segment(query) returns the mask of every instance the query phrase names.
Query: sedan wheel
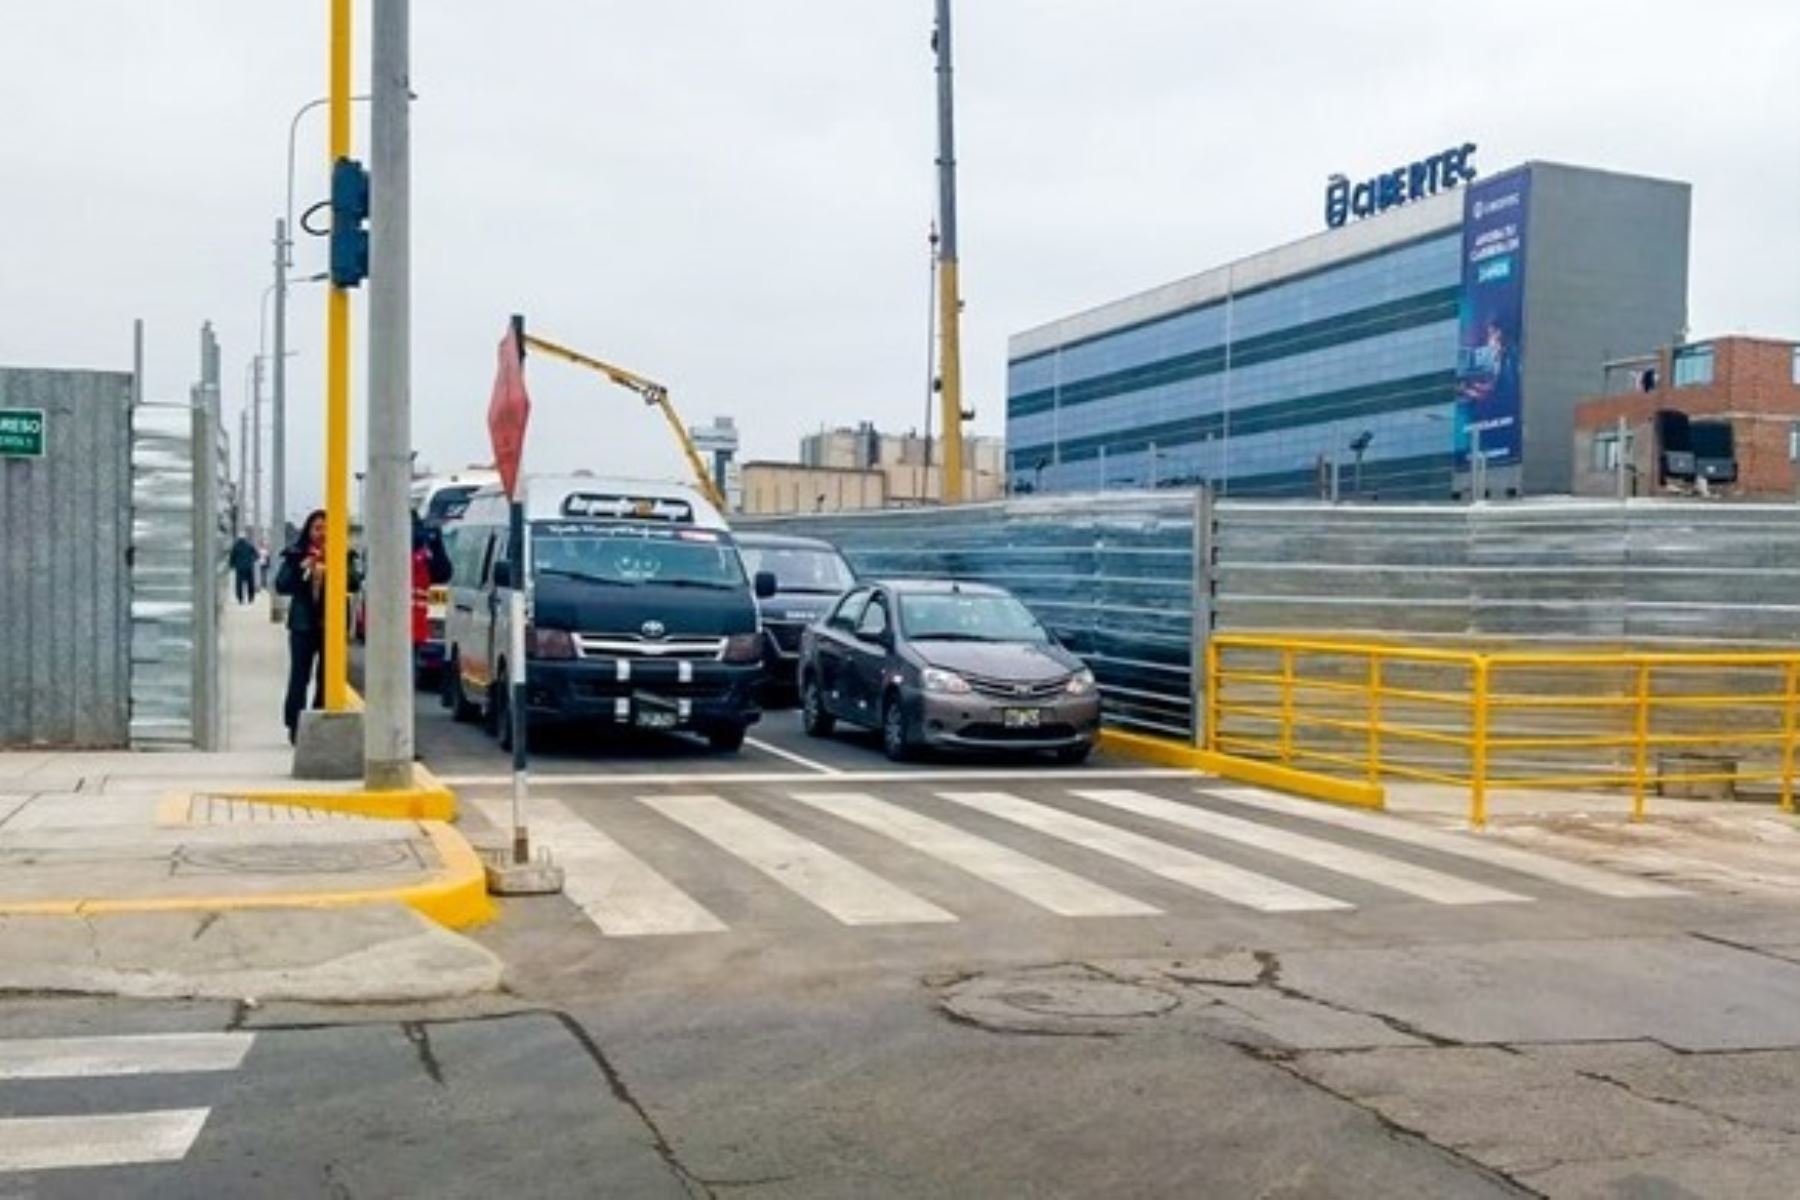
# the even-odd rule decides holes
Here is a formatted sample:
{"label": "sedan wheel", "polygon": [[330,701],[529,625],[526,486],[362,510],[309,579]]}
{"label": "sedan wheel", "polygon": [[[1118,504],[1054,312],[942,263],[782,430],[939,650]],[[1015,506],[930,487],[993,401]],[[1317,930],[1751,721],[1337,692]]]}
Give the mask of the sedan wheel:
{"label": "sedan wheel", "polygon": [[904,708],[898,696],[890,696],[884,706],[882,721],[883,749],[889,759],[896,762],[904,762],[912,756],[912,747],[908,738]]}
{"label": "sedan wheel", "polygon": [[809,736],[821,738],[830,736],[835,727],[835,718],[825,709],[822,693],[816,680],[809,676],[803,682],[801,692],[801,713],[803,730]]}

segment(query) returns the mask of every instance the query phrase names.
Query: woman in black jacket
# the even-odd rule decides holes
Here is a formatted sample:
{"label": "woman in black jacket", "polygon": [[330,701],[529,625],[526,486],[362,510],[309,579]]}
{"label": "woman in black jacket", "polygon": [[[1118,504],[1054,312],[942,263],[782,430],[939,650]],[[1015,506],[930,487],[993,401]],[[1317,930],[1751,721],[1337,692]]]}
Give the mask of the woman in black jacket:
{"label": "woman in black jacket", "polygon": [[[283,713],[290,741],[295,741],[300,712],[305,706],[308,678],[314,679],[313,708],[323,706],[323,652],[327,559],[325,555],[326,520],[324,510],[314,510],[305,520],[293,544],[283,550],[274,591],[290,598],[287,620],[290,654],[290,668]],[[353,553],[345,556],[347,591],[356,592],[361,582]]]}

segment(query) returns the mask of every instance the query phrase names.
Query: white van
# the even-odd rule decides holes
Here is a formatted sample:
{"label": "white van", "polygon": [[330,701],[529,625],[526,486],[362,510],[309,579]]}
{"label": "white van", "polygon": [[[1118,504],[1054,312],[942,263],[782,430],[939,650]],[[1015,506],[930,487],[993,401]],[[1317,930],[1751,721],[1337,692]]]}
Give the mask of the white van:
{"label": "white van", "polygon": [[[576,475],[524,480],[526,496],[528,716],[533,724],[597,722],[700,733],[719,750],[735,751],[761,714],[756,701],[764,657],[756,599],[724,517],[696,490],[684,485]],[[510,737],[508,698],[509,504],[497,486],[478,491],[457,523],[447,636],[444,701],[462,721],[481,716],[504,745]]]}

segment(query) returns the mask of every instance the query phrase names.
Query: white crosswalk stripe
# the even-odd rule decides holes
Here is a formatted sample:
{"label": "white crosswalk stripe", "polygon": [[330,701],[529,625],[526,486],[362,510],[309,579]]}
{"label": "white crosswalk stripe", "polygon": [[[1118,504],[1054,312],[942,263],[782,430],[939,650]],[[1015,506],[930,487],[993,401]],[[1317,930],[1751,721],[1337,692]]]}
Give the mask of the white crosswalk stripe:
{"label": "white crosswalk stripe", "polygon": [[1244,788],[1209,787],[1196,790],[1204,795],[1249,808],[1291,816],[1372,835],[1542,879],[1587,892],[1614,898],[1658,898],[1684,895],[1680,889],[1518,849],[1472,835],[1427,828],[1400,819]]}
{"label": "white crosswalk stripe", "polygon": [[865,793],[793,792],[791,798],[949,864],[1051,912],[1068,917],[1138,916],[1156,914],[1161,910],[1004,846]]}
{"label": "white crosswalk stripe", "polygon": [[0,1119],[0,1173],[149,1164],[181,1160],[185,1156],[203,1128],[211,1111],[205,1108],[77,1116],[56,1116]]}
{"label": "white crosswalk stripe", "polygon": [[1086,800],[1276,854],[1440,904],[1457,905],[1530,901],[1528,897],[1365,851],[1263,825],[1137,791],[1114,789],[1081,789],[1073,793]]}
{"label": "white crosswalk stripe", "polygon": [[0,1041],[0,1081],[60,1078],[79,1078],[167,1073],[226,1071],[238,1068],[256,1035],[243,1032],[171,1033],[128,1036],[19,1039]]}
{"label": "white crosswalk stripe", "polygon": [[[139,1111],[0,1118],[0,1175],[42,1171],[171,1163],[185,1157],[207,1123],[211,1110],[203,1106]],[[221,1032],[36,1038],[0,1040],[0,1083],[224,1072],[240,1068],[257,1035],[246,1032]]]}
{"label": "white crosswalk stripe", "polygon": [[1353,907],[1347,903],[1178,848],[1135,833],[1002,792],[937,792],[941,798],[1108,856],[1180,884],[1264,912],[1294,912],[1345,909]]}
{"label": "white crosswalk stripe", "polygon": [[[721,932],[728,928],[717,917],[599,829],[555,799],[533,797],[529,815],[533,837],[564,870],[564,892],[606,935],[623,937]],[[473,805],[500,829],[511,826],[510,804],[492,799],[476,799]]]}
{"label": "white crosswalk stripe", "polygon": [[956,916],[908,892],[823,847],[713,795],[641,795],[637,800],[704,838],[847,925],[869,925],[956,922]]}

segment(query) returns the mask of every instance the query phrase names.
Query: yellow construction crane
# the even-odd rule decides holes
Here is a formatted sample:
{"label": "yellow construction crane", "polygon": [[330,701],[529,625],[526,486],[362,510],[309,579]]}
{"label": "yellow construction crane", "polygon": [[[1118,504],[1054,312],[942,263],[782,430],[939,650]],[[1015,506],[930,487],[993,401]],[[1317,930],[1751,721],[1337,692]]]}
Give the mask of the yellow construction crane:
{"label": "yellow construction crane", "polygon": [[637,393],[647,404],[660,409],[686,458],[700,491],[722,513],[728,509],[728,503],[700,455],[669,397],[668,389],[663,385],[624,369],[535,335],[527,333],[524,338],[525,347],[598,372],[615,384]]}

